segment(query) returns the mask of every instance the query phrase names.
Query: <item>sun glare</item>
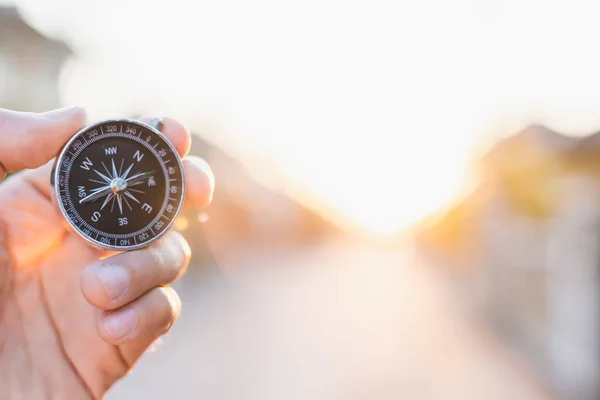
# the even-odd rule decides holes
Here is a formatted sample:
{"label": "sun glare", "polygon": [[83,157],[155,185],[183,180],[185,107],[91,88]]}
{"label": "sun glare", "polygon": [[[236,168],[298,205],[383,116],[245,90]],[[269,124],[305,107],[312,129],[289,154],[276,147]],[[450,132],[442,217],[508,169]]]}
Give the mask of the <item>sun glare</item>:
{"label": "sun glare", "polygon": [[[380,2],[306,1],[301,5],[268,1],[191,2],[184,0],[154,3],[108,0],[104,2],[22,0],[29,19],[46,31],[67,38],[78,54],[64,71],[64,102],[87,105],[92,118],[108,117],[130,112],[150,112],[174,116],[239,158],[259,179],[270,180],[275,170],[283,189],[307,200],[310,206],[326,214],[330,210],[376,235],[391,235],[451,201],[464,183],[465,168],[483,131],[509,134],[527,122],[543,122],[566,133],[582,133],[600,127],[600,91],[593,89],[600,84],[600,61],[595,52],[597,6],[588,1],[580,4],[589,11],[567,19],[571,2],[518,1],[406,3]],[[118,25],[119,29],[98,29],[85,18],[64,18],[67,7],[71,15],[89,15],[91,6],[97,18]],[[160,19],[161,29],[131,23],[132,17],[141,22]],[[569,81],[552,78],[574,68]],[[538,10],[544,9],[544,19],[538,18]]]}

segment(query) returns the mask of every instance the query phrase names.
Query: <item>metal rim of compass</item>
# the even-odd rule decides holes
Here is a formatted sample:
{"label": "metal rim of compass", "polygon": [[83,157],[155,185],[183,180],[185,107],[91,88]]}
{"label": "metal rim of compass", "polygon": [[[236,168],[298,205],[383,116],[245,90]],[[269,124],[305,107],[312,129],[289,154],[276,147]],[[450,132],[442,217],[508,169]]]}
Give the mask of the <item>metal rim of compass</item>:
{"label": "metal rim of compass", "polygon": [[[51,185],[51,196],[52,200],[58,207],[69,229],[75,232],[93,247],[103,250],[124,251],[128,251],[135,250],[147,247],[165,235],[169,230],[182,209],[185,201],[186,190],[185,173],[181,157],[176,149],[168,138],[161,132],[164,122],[163,117],[152,117],[146,122],[137,119],[125,118],[110,118],[97,121],[84,127],[75,133],[65,144],[55,159],[50,181]],[[165,228],[153,238],[143,243],[125,246],[113,245],[99,242],[91,238],[87,235],[67,217],[67,212],[63,204],[59,199],[60,193],[56,184],[60,170],[58,166],[73,142],[79,138],[81,134],[97,126],[111,122],[118,122],[135,124],[144,126],[163,140],[174,154],[180,169],[182,177],[181,188],[181,199],[173,216],[167,223]]]}

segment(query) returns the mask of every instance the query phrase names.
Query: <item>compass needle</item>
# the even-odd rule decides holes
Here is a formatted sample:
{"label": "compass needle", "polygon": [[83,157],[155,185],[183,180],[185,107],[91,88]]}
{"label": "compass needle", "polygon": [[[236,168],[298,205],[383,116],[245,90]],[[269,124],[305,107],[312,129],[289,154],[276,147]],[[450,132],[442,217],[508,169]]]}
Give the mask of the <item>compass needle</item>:
{"label": "compass needle", "polygon": [[124,195],[123,197],[123,201],[124,199],[125,203],[132,212],[133,210],[131,206],[127,200],[127,199]]}
{"label": "compass needle", "polygon": [[124,176],[121,176],[122,179],[126,179],[128,175],[132,168],[133,168],[134,164],[132,163],[127,169],[123,175]]}
{"label": "compass needle", "polygon": [[114,195],[114,193],[109,193],[106,198],[100,209],[101,210],[105,209],[104,208],[109,202],[113,197]]}
{"label": "compass needle", "polygon": [[130,182],[136,179],[137,178],[142,176],[146,174],[144,173],[138,173],[134,175],[126,180],[128,182]]}
{"label": "compass needle", "polygon": [[101,187],[94,190],[93,190],[91,194],[83,198],[79,201],[80,204],[91,201],[93,201],[101,197],[106,194],[110,193],[112,189],[111,188],[110,186],[104,186],[106,187]]}
{"label": "compass needle", "polygon": [[110,189],[110,185],[105,185],[107,186],[103,186],[93,189],[92,192],[95,193],[96,193],[103,190]]}
{"label": "compass needle", "polygon": [[107,182],[105,183],[110,183],[111,181],[111,179],[95,169],[93,169],[94,171],[95,172]]}
{"label": "compass needle", "polygon": [[122,199],[122,195],[118,193],[116,195],[119,208],[121,214],[123,214]]}
{"label": "compass needle", "polygon": [[140,204],[140,201],[128,191],[126,191],[124,192],[125,196],[126,196],[133,200],[139,204]]}
{"label": "compass needle", "polygon": [[96,122],[82,129],[71,138],[58,155],[52,182],[57,207],[75,233],[98,248],[121,251],[133,250],[148,246],[167,232],[180,211],[185,193],[185,183],[183,166],[175,148],[160,131],[160,127],[153,122],[161,120],[156,118],[147,123],[124,119],[114,119]]}
{"label": "compass needle", "polygon": [[119,176],[117,172],[114,160],[114,158],[111,159],[112,166],[112,170],[113,174],[112,177],[115,178],[119,177]]}
{"label": "compass needle", "polygon": [[117,177],[113,177],[109,170],[108,169],[103,161],[101,161],[101,163],[106,171],[108,176],[109,176],[112,178],[110,179],[115,178]]}

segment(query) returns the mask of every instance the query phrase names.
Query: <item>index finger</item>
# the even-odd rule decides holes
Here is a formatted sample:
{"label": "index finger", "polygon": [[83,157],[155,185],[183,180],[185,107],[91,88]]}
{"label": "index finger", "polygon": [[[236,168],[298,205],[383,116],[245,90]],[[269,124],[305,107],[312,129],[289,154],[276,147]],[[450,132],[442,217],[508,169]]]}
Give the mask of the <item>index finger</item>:
{"label": "index finger", "polygon": [[85,119],[85,112],[82,108],[74,107],[37,114],[0,109],[0,181],[4,178],[7,172],[13,172],[23,169],[39,167],[55,156],[68,139],[83,126]]}
{"label": "index finger", "polygon": [[[185,157],[189,152],[191,145],[191,135],[188,129],[182,124],[171,118],[163,117],[163,126],[161,131],[170,141],[178,152],[181,158]],[[151,117],[144,117],[139,119],[146,124],[150,121]]]}

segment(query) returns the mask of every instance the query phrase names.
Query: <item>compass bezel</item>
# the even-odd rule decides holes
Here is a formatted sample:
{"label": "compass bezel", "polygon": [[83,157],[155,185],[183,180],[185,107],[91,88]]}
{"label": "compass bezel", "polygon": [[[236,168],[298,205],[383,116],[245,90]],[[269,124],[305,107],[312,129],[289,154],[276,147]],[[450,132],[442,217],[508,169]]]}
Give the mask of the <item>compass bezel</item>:
{"label": "compass bezel", "polygon": [[[110,118],[97,121],[84,127],[75,133],[65,144],[55,159],[51,174],[50,182],[52,187],[51,194],[52,200],[59,210],[69,230],[76,233],[92,246],[96,248],[104,250],[123,251],[129,251],[147,247],[160,238],[169,230],[182,209],[185,201],[186,188],[185,179],[185,173],[182,161],[176,149],[170,141],[164,134],[154,127],[142,121],[126,118]],[[104,243],[91,237],[84,232],[69,218],[68,213],[61,199],[60,187],[55,183],[59,181],[60,170],[59,166],[62,164],[69,149],[74,142],[84,134],[98,126],[110,123],[120,124],[133,124],[148,130],[165,142],[173,154],[181,173],[181,185],[180,198],[176,210],[172,213],[172,217],[165,223],[165,225],[155,236],[144,242],[130,245],[116,245]],[[149,221],[147,226],[151,225],[152,221]],[[169,196],[166,192],[164,196]],[[164,213],[163,209],[160,213]]]}

